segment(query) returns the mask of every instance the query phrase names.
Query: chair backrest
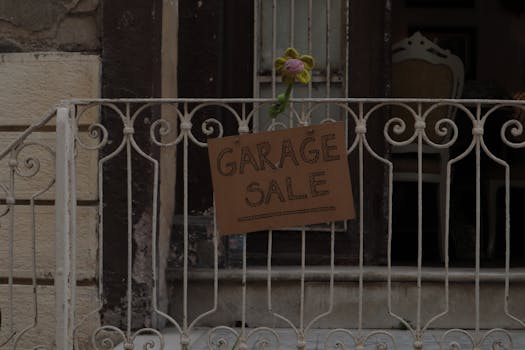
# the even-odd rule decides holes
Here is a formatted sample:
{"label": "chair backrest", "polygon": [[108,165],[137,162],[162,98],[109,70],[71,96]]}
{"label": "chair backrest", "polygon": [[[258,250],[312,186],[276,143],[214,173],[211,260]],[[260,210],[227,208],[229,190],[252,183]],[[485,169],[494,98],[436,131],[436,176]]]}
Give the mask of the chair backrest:
{"label": "chair backrest", "polygon": [[[436,45],[418,32],[392,46],[392,97],[411,98],[460,98],[463,90],[464,74],[464,68],[461,59]],[[454,119],[456,108],[442,108],[435,109],[427,118],[427,124],[431,125],[440,119],[447,118]],[[413,118],[407,115],[406,111],[396,108],[392,112],[407,120],[408,132],[413,132]],[[428,128],[429,136],[437,142],[441,138],[432,133],[433,128]]]}

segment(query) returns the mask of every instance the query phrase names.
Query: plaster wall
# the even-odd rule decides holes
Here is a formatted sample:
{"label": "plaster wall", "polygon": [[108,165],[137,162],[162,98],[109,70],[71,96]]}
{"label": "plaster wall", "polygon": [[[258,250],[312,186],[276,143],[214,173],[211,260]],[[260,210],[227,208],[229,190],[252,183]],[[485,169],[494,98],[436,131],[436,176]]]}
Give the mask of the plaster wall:
{"label": "plaster wall", "polygon": [[[56,136],[53,121],[31,135],[27,140],[28,145],[16,157],[18,170],[26,174],[35,169],[27,166],[30,159],[37,160],[39,164],[38,172],[32,177],[14,175],[14,191],[17,202],[13,210],[14,231],[12,244],[14,254],[12,274],[14,283],[11,299],[7,282],[10,276],[9,245],[9,231],[11,214],[0,217],[0,322],[0,339],[5,340],[11,328],[20,334],[19,342],[20,348],[32,348],[40,344],[53,349],[55,329],[55,296],[54,292],[55,258],[55,236],[54,185],[38,196],[53,181],[55,172],[54,148]],[[0,53],[0,147],[2,151],[30,125],[39,121],[42,115],[59,104],[60,100],[75,97],[95,98],[100,96],[100,58],[96,55],[59,52],[17,53]],[[76,303],[78,315],[85,316],[98,308],[100,303],[96,281],[98,277],[98,201],[97,173],[98,152],[79,148],[76,157],[77,185],[77,197],[80,203],[77,209],[77,284]],[[87,343],[87,336],[100,322],[99,312],[94,312],[79,329],[78,335],[83,334],[80,343]],[[81,118],[79,137],[88,141],[87,125],[98,120],[98,110],[94,109]],[[0,183],[8,187],[10,180],[9,155],[0,161]],[[32,286],[33,252],[35,256],[37,287],[34,295]],[[0,2],[0,13],[6,15],[5,3]],[[35,199],[34,209],[30,205],[31,197]],[[3,200],[6,195],[3,191],[0,196]],[[35,235],[33,248],[33,227]]]}

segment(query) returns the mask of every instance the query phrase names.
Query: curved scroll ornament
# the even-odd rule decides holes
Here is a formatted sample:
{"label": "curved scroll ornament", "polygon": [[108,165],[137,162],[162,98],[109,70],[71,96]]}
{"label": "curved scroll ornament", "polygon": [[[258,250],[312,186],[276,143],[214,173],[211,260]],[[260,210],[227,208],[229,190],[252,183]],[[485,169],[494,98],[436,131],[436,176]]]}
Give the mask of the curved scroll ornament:
{"label": "curved scroll ornament", "polygon": [[91,343],[92,347],[96,350],[105,350],[114,349],[115,345],[121,342],[126,343],[126,336],[123,331],[116,327],[112,326],[101,326],[94,330],[91,337]]}
{"label": "curved scroll ornament", "polygon": [[95,123],[88,126],[88,136],[94,140],[98,140],[98,143],[91,145],[86,144],[79,138],[77,133],[76,139],[77,143],[82,147],[86,149],[93,150],[98,150],[105,146],[108,142],[108,132],[106,128],[102,124],[98,123]]}
{"label": "curved scroll ornament", "polygon": [[[26,142],[21,144],[17,147],[9,160],[9,167],[12,168],[17,176],[28,180],[35,177],[40,173],[42,165],[42,159],[37,158],[34,156],[35,152],[31,151],[23,152],[32,147],[36,147],[44,150],[49,156],[48,162],[50,167],[55,161],[55,153],[49,146],[36,142]],[[31,198],[36,198],[49,190],[55,181],[54,171],[52,171],[48,180],[44,183],[42,187],[34,192]]]}
{"label": "curved scroll ornament", "polygon": [[158,347],[156,342],[152,339],[148,339],[143,345],[143,350],[163,350],[165,347],[165,341],[163,336],[158,330],[151,328],[143,328],[136,331],[131,337],[129,343],[134,344],[137,336],[142,335],[152,335],[158,339]]}
{"label": "curved scroll ornament", "polygon": [[474,118],[471,111],[470,111],[463,105],[455,103],[436,103],[429,107],[422,115],[423,122],[422,135],[425,142],[435,148],[448,148],[454,145],[459,135],[459,130],[455,121],[448,116],[439,119],[435,121],[433,131],[436,136],[442,139],[442,143],[436,142],[431,139],[428,134],[426,124],[428,124],[429,115],[435,110],[442,107],[446,107],[449,109],[459,109],[467,115],[472,121]]}
{"label": "curved scroll ornament", "polygon": [[[432,130],[436,137],[443,138],[443,143],[435,142],[429,135],[428,116],[436,109],[442,107],[456,108],[460,109],[473,119],[472,113],[463,105],[451,103],[437,103],[430,106],[420,117],[412,107],[405,103],[383,103],[373,107],[367,114],[366,119],[374,112],[380,108],[389,107],[400,107],[407,111],[407,113],[413,120],[413,133],[405,135],[409,129],[408,121],[400,116],[392,116],[386,123],[383,131],[386,141],[393,146],[405,146],[416,142],[417,135],[421,134],[423,141],[427,144],[435,148],[450,148],[456,141],[459,134],[458,128],[455,122],[448,117],[444,117],[434,122]],[[399,138],[404,137],[404,139]]]}
{"label": "curved scroll ornament", "polygon": [[[213,125],[215,124],[218,131],[217,133],[217,137],[222,137],[224,133],[224,129],[222,124],[216,119],[210,117],[203,121],[201,125],[201,131],[204,135],[209,136],[214,135],[216,130]],[[181,124],[182,133],[187,135],[190,140],[197,145],[201,147],[207,147],[207,142],[203,142],[198,140],[193,134],[191,130],[192,126],[191,122],[187,121]]]}
{"label": "curved scroll ornament", "polygon": [[[209,136],[214,135],[217,127],[218,132],[217,133],[217,137],[222,137],[224,133],[224,128],[221,122],[214,118],[211,117],[204,120],[201,125],[201,131],[205,136]],[[193,135],[192,131],[193,124],[187,119],[180,124],[181,129],[181,136],[187,135],[190,140],[195,144],[201,147],[207,147],[207,142],[200,141],[198,138]],[[213,126],[216,125],[216,127]]]}
{"label": "curved scroll ornament", "polygon": [[[163,350],[165,347],[165,341],[163,335],[158,330],[151,328],[143,328],[138,330],[129,337],[121,330],[119,328],[112,326],[103,326],[98,328],[93,332],[91,344],[95,350],[107,350],[115,348],[116,344],[123,343],[124,350],[134,350],[138,342],[137,337],[143,335],[151,335],[154,337],[145,340],[142,344],[142,350]],[[157,341],[153,338],[157,338]]]}
{"label": "curved scroll ornament", "polygon": [[86,142],[79,136],[78,127],[80,120],[87,111],[93,108],[106,108],[113,112],[117,115],[125,126],[126,118],[122,111],[115,105],[111,103],[104,103],[102,104],[94,104],[90,105],[82,110],[75,118],[76,126],[75,138],[75,142],[81,147],[88,150],[99,150],[108,144],[109,138],[109,133],[105,126],[100,123],[96,122],[89,125],[87,134],[89,138],[94,141],[91,144]]}
{"label": "curved scroll ornament", "polygon": [[254,329],[248,334],[247,339],[247,349],[266,350],[280,350],[280,338],[276,331],[270,328],[266,327],[259,327]]}
{"label": "curved scroll ornament", "polygon": [[525,122],[524,115],[525,117],[525,105],[519,105],[507,103],[503,103],[492,107],[482,116],[481,121],[484,124],[491,116],[496,111],[501,109],[512,108],[514,109],[514,113],[511,118],[504,123],[501,128],[500,133],[501,138],[504,144],[512,148],[521,148],[525,147],[525,141],[518,142],[510,140],[507,135],[509,134],[515,138],[519,138],[523,139],[525,135],[524,132],[524,127],[523,123]]}
{"label": "curved scroll ornament", "polygon": [[382,350],[397,349],[397,346],[394,337],[389,333],[385,331],[375,331],[363,336],[359,336],[346,329],[335,329],[328,333],[325,339],[325,349],[344,350],[351,350],[349,349],[362,350],[367,349]]}
{"label": "curved scroll ornament", "polygon": [[222,125],[217,119],[213,118],[209,118],[205,120],[204,120],[201,126],[201,130],[204,135],[209,136],[213,135],[215,132],[215,128],[214,126],[215,124],[218,130],[218,134],[217,137],[222,137],[224,133],[224,129]]}
{"label": "curved scroll ornament", "polygon": [[234,329],[230,327],[224,326],[219,326],[211,329],[208,333],[208,349],[213,350],[230,350],[235,348],[238,344],[239,337],[239,333]]}
{"label": "curved scroll ornament", "polygon": [[[150,137],[153,143],[158,146],[167,147],[177,145],[182,139],[184,135],[183,133],[179,133],[175,140],[168,142],[161,141],[163,136],[167,136],[171,133],[173,129],[171,123],[164,119],[159,119],[152,123],[150,130]],[[161,139],[156,138],[158,134],[161,138]]]}
{"label": "curved scroll ornament", "polygon": [[521,148],[525,147],[525,141],[519,142],[515,142],[508,139],[507,134],[510,133],[514,137],[519,137],[524,135],[524,127],[521,121],[515,119],[511,119],[504,123],[501,128],[500,135],[503,142],[508,146],[514,148]]}
{"label": "curved scroll ornament", "polygon": [[445,143],[437,143],[431,140],[427,133],[425,127],[423,130],[423,140],[428,144],[436,148],[448,148],[452,146],[456,141],[458,137],[459,133],[458,128],[456,124],[452,119],[445,118],[437,121],[434,126],[434,133],[438,136],[444,139],[447,139],[447,136],[450,136]]}
{"label": "curved scroll ornament", "polygon": [[405,109],[408,113],[408,115],[412,117],[414,121],[414,129],[412,135],[405,135],[405,139],[401,140],[400,139],[408,130],[407,123],[401,116],[394,116],[387,120],[384,127],[383,132],[386,141],[393,146],[405,146],[411,144],[416,140],[418,133],[418,122],[422,122],[421,117],[418,117],[415,111],[408,104],[402,103],[382,103],[371,108],[365,115],[364,119],[368,120],[372,114],[380,109],[395,106]]}
{"label": "curved scroll ornament", "polygon": [[[483,335],[476,339],[472,333],[462,329],[453,329],[449,330],[442,335],[440,341],[440,350],[480,350],[484,344],[488,343],[491,350],[513,350],[512,337],[508,331],[499,328],[495,328],[488,331]],[[455,333],[462,335],[465,340],[467,340],[467,345],[461,343],[457,340],[452,340],[447,343],[446,338]]]}
{"label": "curved scroll ornament", "polygon": [[18,146],[8,164],[13,167],[17,175],[21,177],[28,178],[34,177],[40,171],[41,167],[41,163],[40,159],[34,157],[30,151],[31,155],[27,155],[24,159],[24,154],[23,152],[26,148],[34,146],[44,149],[50,155],[53,162],[55,158],[55,153],[49,146],[36,142],[25,142]]}
{"label": "curved scroll ornament", "polygon": [[[190,112],[185,114],[181,121],[180,125],[181,133],[186,135],[193,143],[200,147],[207,147],[207,142],[199,140],[199,138],[195,136],[192,130],[194,124],[192,121],[198,112],[208,107],[222,108],[230,112],[237,122],[238,126],[243,123],[242,119],[233,107],[225,103],[202,103],[196,107]],[[217,119],[213,117],[205,117],[200,126],[200,130],[203,135],[207,137],[212,136],[219,137],[223,137],[224,133],[224,128],[221,122]]]}
{"label": "curved scroll ornament", "polygon": [[259,327],[254,329],[249,332],[245,339],[242,339],[240,334],[234,329],[226,326],[220,326],[212,329],[208,334],[208,349],[227,350],[237,349],[242,350],[250,349],[265,350],[280,350],[280,341],[279,336],[273,329],[266,327]]}

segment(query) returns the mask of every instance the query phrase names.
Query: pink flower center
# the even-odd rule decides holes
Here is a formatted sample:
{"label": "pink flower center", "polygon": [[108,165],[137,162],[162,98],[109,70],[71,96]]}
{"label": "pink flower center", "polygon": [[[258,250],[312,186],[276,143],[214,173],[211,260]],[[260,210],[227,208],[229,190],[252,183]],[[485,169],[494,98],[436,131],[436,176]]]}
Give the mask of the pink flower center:
{"label": "pink flower center", "polygon": [[301,60],[297,59],[290,59],[286,61],[284,68],[288,73],[294,75],[300,73],[304,68],[304,64]]}

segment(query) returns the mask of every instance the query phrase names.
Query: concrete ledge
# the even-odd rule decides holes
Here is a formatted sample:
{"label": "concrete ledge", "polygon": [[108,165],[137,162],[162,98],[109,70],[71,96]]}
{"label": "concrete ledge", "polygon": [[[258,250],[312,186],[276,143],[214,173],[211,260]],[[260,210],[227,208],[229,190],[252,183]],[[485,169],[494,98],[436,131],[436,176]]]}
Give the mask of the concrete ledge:
{"label": "concrete ledge", "polygon": [[[262,329],[246,328],[245,332],[249,349],[263,348],[256,345],[263,339],[267,340],[270,349],[277,348],[274,333],[278,338],[280,349],[296,349],[298,340],[296,332],[290,328],[273,328],[271,333]],[[382,349],[380,343],[385,342],[387,349],[413,349],[415,339],[409,331],[387,329],[382,331],[391,335],[394,341],[393,343],[386,337],[379,334],[372,336],[376,329],[367,329],[360,331],[356,329],[348,329],[348,331],[355,335],[359,334],[365,336],[372,335],[366,342],[366,349]],[[355,345],[351,339],[342,332],[330,336],[331,329],[312,329],[304,336],[308,349],[322,349],[326,340],[330,346],[325,348],[354,349]],[[207,349],[209,340],[216,346],[217,340],[222,338],[232,347],[235,341],[235,335],[230,331],[225,329],[195,328],[189,335],[190,349]],[[430,330],[425,333],[422,340],[424,350],[440,350],[441,338],[445,331]],[[179,348],[181,338],[179,332],[173,328],[167,328],[162,331],[162,336],[166,348],[175,349]],[[461,336],[454,333],[444,339],[443,348],[449,349],[451,341],[457,341],[461,349],[472,349],[472,344],[466,336]],[[159,343],[159,337],[151,335],[140,335],[134,339],[134,349],[147,348],[148,341],[155,345]],[[511,331],[509,335],[512,339],[512,349],[525,349],[525,331]],[[508,346],[506,337],[500,332],[486,338],[483,344],[483,349],[487,348],[499,340]],[[114,350],[123,350],[124,346],[121,342]],[[334,345],[335,340],[341,341],[341,346]],[[241,328],[234,328],[234,332],[241,333]],[[486,334],[490,330],[482,330],[482,334]],[[471,335],[475,332],[470,330]]]}
{"label": "concrete ledge", "polygon": [[[417,267],[393,266],[390,279],[394,282],[417,282]],[[300,280],[302,270],[298,267],[272,267],[272,281]],[[388,278],[388,267],[374,266],[368,266],[363,268],[363,281],[368,282],[386,282]],[[449,281],[457,283],[471,283],[475,281],[475,268],[449,268]],[[330,281],[330,268],[325,266],[305,268],[305,281],[317,282]],[[348,281],[352,282],[359,281],[360,269],[353,267],[336,267],[334,273],[334,281]],[[480,281],[487,282],[501,283],[505,281],[505,270],[501,268],[483,268],[480,272]],[[422,282],[444,282],[445,278],[444,268],[424,267],[422,271]],[[190,268],[188,278],[192,281],[207,281],[214,279],[214,270],[207,268]],[[267,281],[268,273],[266,267],[249,267],[246,273],[247,281]],[[219,269],[218,276],[220,280],[231,281],[238,281],[242,280],[243,273],[242,269]],[[525,268],[512,268],[509,274],[509,280],[513,282],[525,282]],[[183,269],[170,269],[167,274],[169,280],[182,280]]]}

